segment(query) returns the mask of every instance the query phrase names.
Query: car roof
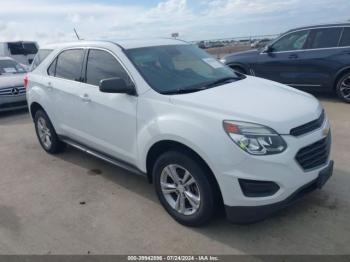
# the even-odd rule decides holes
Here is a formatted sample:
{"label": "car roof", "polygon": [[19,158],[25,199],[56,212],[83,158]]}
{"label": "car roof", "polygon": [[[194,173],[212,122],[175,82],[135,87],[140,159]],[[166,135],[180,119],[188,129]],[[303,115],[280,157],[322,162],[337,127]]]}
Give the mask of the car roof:
{"label": "car roof", "polygon": [[308,29],[316,29],[320,28],[337,27],[350,27],[350,23],[334,23],[332,24],[324,24],[312,25],[300,27],[292,29],[286,32],[287,33],[294,31],[296,31]]}
{"label": "car roof", "polygon": [[92,40],[94,41],[86,40],[81,40],[73,42],[60,43],[44,45],[39,49],[54,49],[61,48],[59,49],[78,46],[102,46],[105,44],[110,44],[112,43],[117,45],[123,49],[129,49],[147,47],[155,46],[174,45],[178,45],[191,44],[182,40],[166,38],[155,38],[153,39],[135,39],[113,40]]}

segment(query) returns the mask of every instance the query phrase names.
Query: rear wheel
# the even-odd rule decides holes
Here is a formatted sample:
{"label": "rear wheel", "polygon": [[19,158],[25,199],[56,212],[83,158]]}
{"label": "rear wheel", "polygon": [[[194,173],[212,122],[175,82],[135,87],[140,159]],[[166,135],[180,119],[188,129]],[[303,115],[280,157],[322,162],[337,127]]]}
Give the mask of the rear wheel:
{"label": "rear wheel", "polygon": [[65,144],[61,141],[60,141],[57,135],[49,118],[45,112],[41,110],[38,110],[35,114],[34,120],[35,124],[36,133],[39,141],[43,149],[47,152],[51,154],[56,154],[62,151],[63,151]]}
{"label": "rear wheel", "polygon": [[199,226],[209,221],[213,216],[215,212],[215,208],[218,204],[216,198],[215,189],[210,181],[209,176],[204,168],[197,161],[185,154],[174,151],[167,152],[160,156],[156,162],[153,169],[153,174],[156,192],[161,203],[171,216],[180,223],[189,226]]}
{"label": "rear wheel", "polygon": [[340,78],[337,84],[336,89],[337,95],[344,101],[348,103],[350,103],[350,71]]}

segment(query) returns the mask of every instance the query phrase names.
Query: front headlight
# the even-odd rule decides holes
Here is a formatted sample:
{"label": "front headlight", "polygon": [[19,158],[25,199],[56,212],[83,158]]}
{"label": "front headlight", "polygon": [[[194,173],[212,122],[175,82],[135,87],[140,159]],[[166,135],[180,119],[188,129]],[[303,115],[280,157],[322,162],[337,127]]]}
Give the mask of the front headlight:
{"label": "front headlight", "polygon": [[220,62],[224,64],[226,63],[226,59],[222,58],[221,60],[220,58]]}
{"label": "front headlight", "polygon": [[268,155],[281,153],[285,150],[287,146],[283,138],[272,129],[258,124],[236,121],[224,121],[223,123],[224,129],[231,139],[243,150],[253,155]]}

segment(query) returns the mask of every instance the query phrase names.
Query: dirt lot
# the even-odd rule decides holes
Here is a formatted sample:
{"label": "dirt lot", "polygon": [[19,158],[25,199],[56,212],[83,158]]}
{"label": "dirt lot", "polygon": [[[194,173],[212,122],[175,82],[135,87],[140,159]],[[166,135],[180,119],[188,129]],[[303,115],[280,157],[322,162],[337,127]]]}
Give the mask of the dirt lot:
{"label": "dirt lot", "polygon": [[47,155],[40,147],[35,136],[33,125],[27,113],[22,112],[0,115],[0,254],[7,254],[131,254],[181,254],[185,253],[240,254],[350,254],[350,158],[349,154],[350,142],[350,106],[328,97],[321,97],[322,101],[331,120],[334,140],[333,155],[336,163],[334,176],[322,191],[314,192],[296,205],[261,223],[244,226],[232,225],[222,217],[205,227],[196,229],[183,227],[172,220],[159,204],[152,186],[147,183],[145,179],[134,175],[73,149],[68,149],[66,153],[56,156]]}

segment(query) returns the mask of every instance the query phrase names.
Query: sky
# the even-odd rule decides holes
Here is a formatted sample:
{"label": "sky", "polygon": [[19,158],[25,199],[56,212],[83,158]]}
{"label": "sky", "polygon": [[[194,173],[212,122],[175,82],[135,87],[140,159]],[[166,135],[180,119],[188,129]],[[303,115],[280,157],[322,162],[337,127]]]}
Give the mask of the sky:
{"label": "sky", "polygon": [[261,35],[278,34],[295,27],[313,24],[328,23],[350,21],[350,0],[126,0],[69,0],[0,0],[0,41],[27,40],[34,40],[41,44],[76,40],[73,29],[76,28],[81,38],[88,39],[115,39],[157,37],[170,37],[171,33],[178,32],[181,38],[188,41],[214,39]]}

